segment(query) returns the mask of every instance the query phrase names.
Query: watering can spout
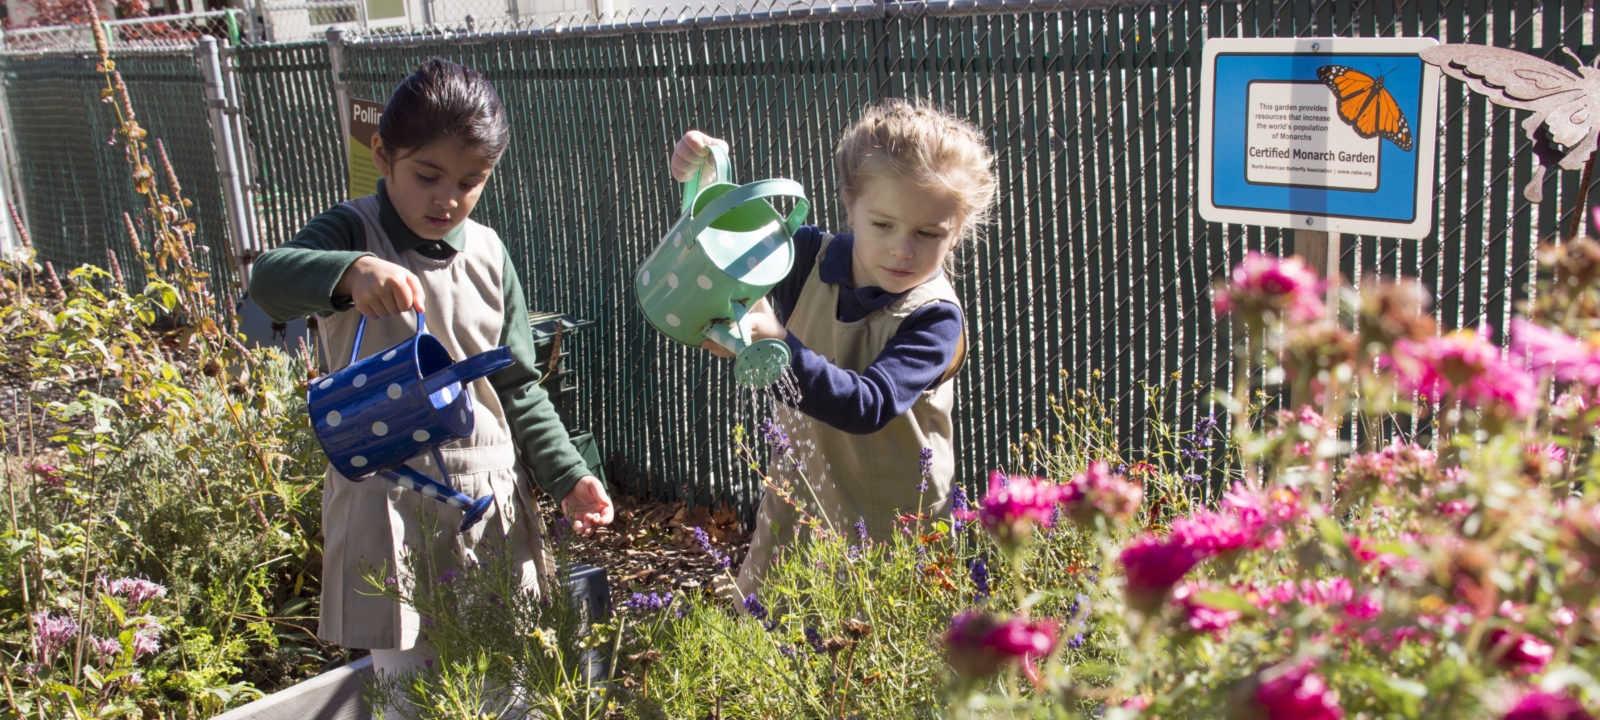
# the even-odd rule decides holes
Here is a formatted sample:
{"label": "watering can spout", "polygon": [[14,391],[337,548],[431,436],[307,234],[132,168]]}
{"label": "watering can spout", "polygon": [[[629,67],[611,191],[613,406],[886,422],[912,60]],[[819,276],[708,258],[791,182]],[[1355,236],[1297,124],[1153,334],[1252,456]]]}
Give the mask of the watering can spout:
{"label": "watering can spout", "polygon": [[755,388],[765,387],[776,381],[790,367],[792,355],[787,344],[780,340],[770,338],[751,342],[752,335],[745,313],[740,312],[735,320],[718,320],[711,323],[704,332],[705,336],[727,349],[735,353],[735,377],[741,384]]}
{"label": "watering can spout", "polygon": [[507,367],[513,363],[509,347],[501,346],[489,351],[483,352],[462,360],[429,375],[422,380],[425,394],[432,395],[442,389],[458,383],[465,384]]}

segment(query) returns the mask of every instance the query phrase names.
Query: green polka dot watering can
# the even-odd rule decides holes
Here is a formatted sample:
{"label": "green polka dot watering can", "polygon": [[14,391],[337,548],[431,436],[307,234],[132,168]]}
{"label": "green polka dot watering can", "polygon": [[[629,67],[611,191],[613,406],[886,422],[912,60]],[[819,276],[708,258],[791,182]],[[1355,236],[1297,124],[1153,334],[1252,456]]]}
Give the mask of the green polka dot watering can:
{"label": "green polka dot watering can", "polygon": [[[787,275],[793,264],[792,235],[798,230],[810,207],[802,187],[793,180],[776,178],[739,185],[732,183],[726,151],[720,146],[710,147],[715,180],[701,189],[699,171],[685,182],[680,217],[634,275],[637,300],[649,322],[669,338],[696,348],[709,339],[735,353],[735,378],[749,387],[765,387],[778,379],[790,365],[790,351],[783,341],[771,338],[752,342],[746,314],[770,289]],[[786,217],[767,200],[792,197],[794,206]]]}
{"label": "green polka dot watering can", "polygon": [[[502,346],[455,363],[441,341],[424,331],[424,312],[418,311],[415,336],[365,358],[358,359],[367,318],[361,317],[347,367],[310,382],[306,399],[315,434],[335,469],[352,481],[361,481],[377,473],[398,485],[462,510],[465,515],[458,529],[463,533],[482,518],[493,498],[489,496],[473,499],[451,487],[438,446],[471,435],[474,425],[474,408],[467,384],[512,364],[509,348]],[[404,463],[430,451],[444,479],[436,481]]]}

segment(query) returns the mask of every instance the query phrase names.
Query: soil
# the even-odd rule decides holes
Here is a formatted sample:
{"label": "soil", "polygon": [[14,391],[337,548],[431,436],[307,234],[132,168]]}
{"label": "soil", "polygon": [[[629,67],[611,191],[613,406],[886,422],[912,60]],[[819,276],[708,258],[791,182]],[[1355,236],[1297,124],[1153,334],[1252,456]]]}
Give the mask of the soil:
{"label": "soil", "polygon": [[[703,551],[693,534],[693,527],[705,530],[712,550],[728,558],[735,571],[748,546],[748,532],[741,529],[737,514],[730,509],[689,508],[682,502],[641,502],[625,497],[613,497],[617,512],[613,522],[588,537],[578,537],[573,541],[572,552],[575,561],[604,569],[611,591],[612,606],[623,612],[633,593],[651,594],[671,591],[675,596],[707,592],[730,571],[719,568],[719,559]],[[559,515],[552,504],[548,509],[547,523],[554,522]]]}

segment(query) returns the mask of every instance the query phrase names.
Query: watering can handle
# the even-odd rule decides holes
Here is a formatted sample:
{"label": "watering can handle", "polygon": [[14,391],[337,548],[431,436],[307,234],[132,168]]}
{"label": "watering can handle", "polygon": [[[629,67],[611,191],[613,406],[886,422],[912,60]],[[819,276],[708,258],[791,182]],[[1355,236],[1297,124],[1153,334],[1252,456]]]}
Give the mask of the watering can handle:
{"label": "watering can handle", "polygon": [[[714,182],[732,182],[729,159],[726,150],[721,144],[712,144],[708,146],[715,173]],[[689,213],[694,198],[699,194],[700,186],[701,168],[696,168],[690,178],[684,182],[684,195],[680,207],[680,215]]]}
{"label": "watering can handle", "polygon": [[[363,313],[358,323],[357,334],[351,352],[347,366],[354,364],[358,358],[367,319]],[[425,324],[424,319],[425,314],[422,310],[417,310],[416,334],[421,335],[424,331]]]}
{"label": "watering can handle", "polygon": [[784,222],[786,234],[791,237],[800,228],[810,207],[803,188],[798,182],[783,178],[774,178],[754,182],[740,186],[717,197],[696,215],[686,232],[687,237],[696,237],[711,223],[723,214],[751,201],[777,197],[791,197],[795,199],[795,206]]}

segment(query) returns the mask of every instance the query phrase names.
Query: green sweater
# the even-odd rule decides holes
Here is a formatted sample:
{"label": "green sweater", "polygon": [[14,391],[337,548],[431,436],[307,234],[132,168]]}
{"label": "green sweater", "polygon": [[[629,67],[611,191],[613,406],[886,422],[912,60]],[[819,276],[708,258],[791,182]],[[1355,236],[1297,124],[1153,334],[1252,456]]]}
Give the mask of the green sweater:
{"label": "green sweater", "polygon": [[[520,280],[507,253],[502,273],[505,315],[500,343],[508,347],[514,361],[511,366],[487,377],[500,398],[525,472],[551,497],[562,500],[582,477],[592,474],[573,445],[547,393],[539,383],[541,374],[536,365],[536,351]],[[335,297],[332,291],[352,263],[366,254],[365,235],[359,216],[347,207],[336,206],[313,219],[291,241],[262,255],[255,263],[248,293],[265,314],[279,321],[352,309],[349,296]],[[382,230],[400,253],[411,249],[433,258],[447,257],[463,249],[464,227],[458,226],[441,241],[429,241],[412,233],[393,209],[381,180],[378,191]]]}

